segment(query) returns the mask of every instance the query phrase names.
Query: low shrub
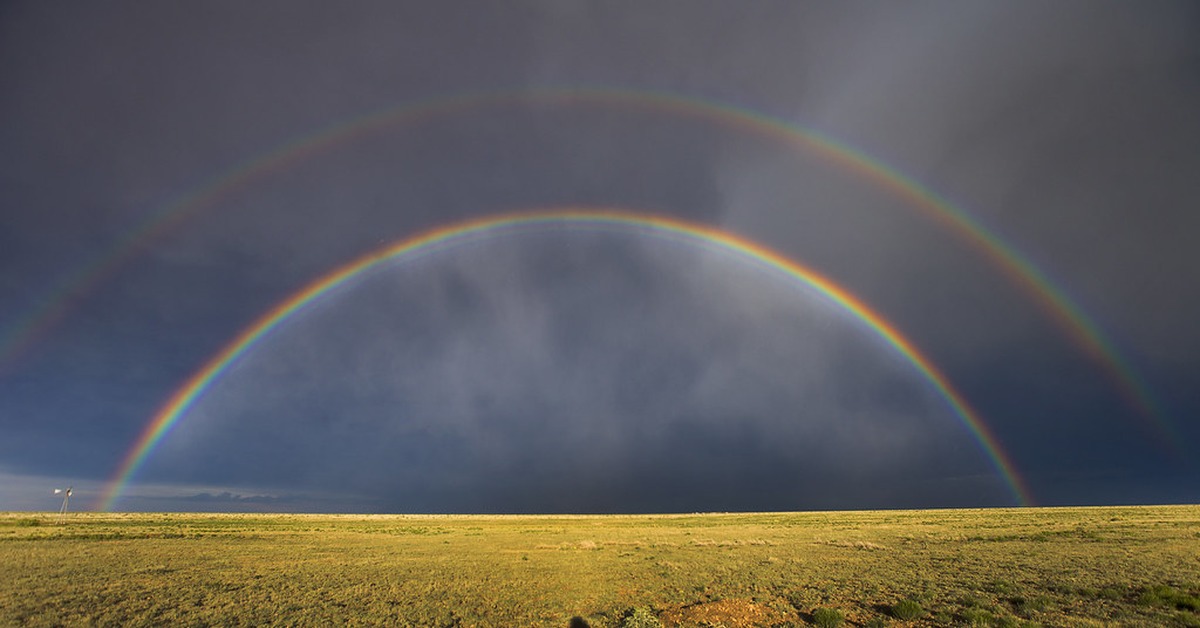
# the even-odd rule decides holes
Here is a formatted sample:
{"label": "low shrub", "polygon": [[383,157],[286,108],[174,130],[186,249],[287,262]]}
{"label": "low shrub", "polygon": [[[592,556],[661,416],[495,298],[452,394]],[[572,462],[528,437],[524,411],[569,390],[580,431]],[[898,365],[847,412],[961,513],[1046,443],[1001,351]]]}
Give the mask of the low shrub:
{"label": "low shrub", "polygon": [[899,602],[892,607],[892,612],[895,617],[902,620],[910,620],[921,616],[924,612],[923,608],[916,600],[910,599],[906,599]]}
{"label": "low shrub", "polygon": [[648,608],[642,607],[636,607],[627,612],[621,624],[622,628],[662,628],[661,622]]}
{"label": "low shrub", "polygon": [[1047,599],[1041,596],[1032,598],[1017,597],[1012,599],[1012,603],[1017,613],[1025,617],[1030,617],[1035,614],[1043,612],[1047,609]]}
{"label": "low shrub", "polygon": [[823,628],[835,628],[839,626],[843,623],[844,619],[843,615],[835,609],[827,608],[817,608],[813,613],[813,620],[816,625]]}
{"label": "low shrub", "polygon": [[991,624],[994,618],[993,614],[987,610],[979,608],[971,608],[964,610],[961,617],[964,623],[971,626],[987,626]]}
{"label": "low shrub", "polygon": [[973,594],[968,594],[959,598],[956,602],[960,605],[967,608],[979,608],[987,606],[987,600],[980,596]]}
{"label": "low shrub", "polygon": [[1178,617],[1178,621],[1180,625],[1186,628],[1200,628],[1200,617],[1191,613],[1181,612]]}

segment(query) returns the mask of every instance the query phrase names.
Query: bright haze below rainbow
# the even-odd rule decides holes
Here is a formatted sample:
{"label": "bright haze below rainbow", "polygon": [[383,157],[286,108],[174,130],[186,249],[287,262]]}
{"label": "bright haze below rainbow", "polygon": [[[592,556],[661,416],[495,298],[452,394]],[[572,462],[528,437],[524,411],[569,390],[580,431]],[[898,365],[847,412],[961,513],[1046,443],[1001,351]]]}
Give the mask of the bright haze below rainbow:
{"label": "bright haze below rainbow", "polygon": [[57,509],[53,488],[71,485],[81,506],[126,510],[446,512],[648,512],[1191,502],[1200,501],[1200,326],[1200,190],[1192,180],[1200,168],[1200,10],[1190,4],[1029,3],[882,5],[847,3],[590,5],[551,3],[338,9],[315,3],[237,8],[9,5],[0,11],[0,511]]}

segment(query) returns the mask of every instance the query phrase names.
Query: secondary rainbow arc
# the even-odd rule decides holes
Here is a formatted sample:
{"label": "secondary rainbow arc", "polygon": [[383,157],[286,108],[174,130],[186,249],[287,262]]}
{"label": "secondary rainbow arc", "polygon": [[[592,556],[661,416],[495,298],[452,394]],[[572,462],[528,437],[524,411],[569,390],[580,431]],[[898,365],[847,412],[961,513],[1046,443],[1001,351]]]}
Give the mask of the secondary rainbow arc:
{"label": "secondary rainbow arc", "polygon": [[776,269],[814,289],[858,319],[903,356],[927,379],[980,445],[1020,505],[1032,504],[1029,490],[986,423],[943,374],[907,337],[860,299],[831,280],[785,256],[749,239],[709,226],[669,217],[618,210],[570,209],[525,212],[493,216],[443,226],[385,246],[330,271],[279,303],[241,332],[209,360],[166,400],[120,463],[99,503],[102,510],[113,510],[122,493],[154,449],[222,373],[275,328],[309,304],[383,262],[405,258],[459,242],[524,227],[547,226],[609,227],[692,242],[698,245],[714,247],[749,261]]}
{"label": "secondary rainbow arc", "polygon": [[1031,260],[957,206],[884,162],[818,131],[747,108],[660,91],[578,86],[533,88],[463,93],[392,107],[337,122],[235,165],[199,188],[152,213],[115,244],[50,287],[23,316],[0,335],[0,374],[79,303],[126,263],[199,210],[266,175],[324,151],[393,125],[414,124],[434,117],[455,115],[478,108],[543,103],[586,104],[638,107],[704,119],[795,143],[897,195],[918,211],[962,237],[1033,298],[1068,337],[1104,369],[1117,391],[1142,415],[1159,439],[1181,457],[1181,440],[1149,388],[1098,325]]}

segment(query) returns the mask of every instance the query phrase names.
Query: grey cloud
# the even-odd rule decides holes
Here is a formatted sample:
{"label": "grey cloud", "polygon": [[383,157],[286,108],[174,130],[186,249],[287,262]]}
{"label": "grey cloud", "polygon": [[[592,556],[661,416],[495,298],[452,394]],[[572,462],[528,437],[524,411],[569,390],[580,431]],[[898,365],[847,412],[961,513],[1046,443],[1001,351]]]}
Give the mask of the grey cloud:
{"label": "grey cloud", "polygon": [[[182,422],[151,466],[187,476],[220,459],[219,483],[247,474],[261,482],[318,481],[362,493],[367,486],[387,486],[397,493],[488,486],[487,476],[499,474],[523,483],[546,484],[549,505],[575,481],[608,483],[651,480],[639,466],[658,456],[681,468],[704,468],[704,458],[676,452],[673,443],[684,433],[729,456],[745,455],[745,446],[765,451],[783,468],[824,466],[832,484],[840,473],[848,491],[863,479],[943,453],[967,436],[948,413],[913,370],[861,327],[847,326],[843,315],[790,280],[765,276],[722,255],[648,239],[632,246],[609,235],[554,236],[508,236],[380,271],[281,328],[230,371]],[[758,436],[718,447],[730,430]],[[529,263],[556,259],[562,265],[552,273]],[[947,441],[930,435],[947,429],[960,435]],[[843,373],[854,371],[860,381],[847,387]],[[751,463],[741,476],[766,471]]]}

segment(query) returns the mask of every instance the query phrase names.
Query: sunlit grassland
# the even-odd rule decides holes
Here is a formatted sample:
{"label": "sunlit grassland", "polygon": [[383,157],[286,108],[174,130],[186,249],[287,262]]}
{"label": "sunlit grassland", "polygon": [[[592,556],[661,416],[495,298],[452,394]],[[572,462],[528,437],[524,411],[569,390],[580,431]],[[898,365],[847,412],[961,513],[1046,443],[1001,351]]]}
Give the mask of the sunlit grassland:
{"label": "sunlit grassland", "polygon": [[54,514],[0,513],[0,625],[114,624],[193,625],[329,624],[563,626],[579,615],[592,626],[619,626],[634,607],[649,611],[665,625],[783,626],[808,624],[838,612],[848,625],[1200,625],[1200,506],[1162,507],[898,511],[637,516],[384,516],[318,515],[74,514],[61,526]]}

